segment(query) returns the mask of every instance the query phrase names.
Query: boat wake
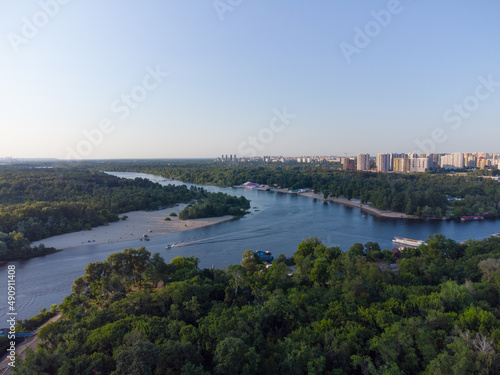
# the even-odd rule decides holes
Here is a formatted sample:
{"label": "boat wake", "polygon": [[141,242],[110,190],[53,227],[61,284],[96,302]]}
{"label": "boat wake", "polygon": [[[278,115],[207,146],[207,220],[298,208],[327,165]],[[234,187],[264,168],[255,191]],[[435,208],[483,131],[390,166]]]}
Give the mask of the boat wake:
{"label": "boat wake", "polygon": [[250,235],[251,232],[249,231],[247,236],[240,237],[234,238],[227,238],[227,235],[222,235],[194,240],[188,241],[184,241],[171,244],[173,248],[193,246],[200,245],[209,244],[230,242],[234,242],[246,240],[250,239],[266,237],[275,234],[271,231],[260,232],[260,235],[256,236],[255,234]]}

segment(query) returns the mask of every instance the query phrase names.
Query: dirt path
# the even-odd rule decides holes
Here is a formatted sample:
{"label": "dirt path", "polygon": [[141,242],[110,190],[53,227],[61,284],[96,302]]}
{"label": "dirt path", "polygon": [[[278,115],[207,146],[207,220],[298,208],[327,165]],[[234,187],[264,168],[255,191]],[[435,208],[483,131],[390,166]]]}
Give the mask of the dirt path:
{"label": "dirt path", "polygon": [[[61,316],[60,312],[52,318],[33,332],[35,332],[33,336],[16,345],[16,364],[20,360],[25,358],[25,352],[27,348],[32,348],[32,349],[36,348],[37,343],[40,342],[38,335],[39,330],[46,325],[53,322],[57,321]],[[13,373],[8,365],[10,359],[6,356],[0,363],[0,375],[9,375]]]}

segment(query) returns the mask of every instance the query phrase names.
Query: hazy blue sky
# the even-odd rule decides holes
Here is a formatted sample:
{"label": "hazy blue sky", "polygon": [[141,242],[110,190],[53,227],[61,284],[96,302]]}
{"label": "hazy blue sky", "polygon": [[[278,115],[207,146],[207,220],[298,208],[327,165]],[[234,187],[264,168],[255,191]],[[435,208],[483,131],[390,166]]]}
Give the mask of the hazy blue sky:
{"label": "hazy blue sky", "polygon": [[[469,151],[499,152],[500,94],[500,6],[499,0],[381,1],[207,0],[203,1],[55,0],[4,0],[0,6],[0,156],[29,157],[137,158],[214,157],[220,154],[299,155],[326,155],[365,152],[411,152],[417,149],[416,141],[423,142],[422,150],[442,152]],[[276,117],[286,109],[287,117]],[[252,146],[249,136],[257,139]]]}

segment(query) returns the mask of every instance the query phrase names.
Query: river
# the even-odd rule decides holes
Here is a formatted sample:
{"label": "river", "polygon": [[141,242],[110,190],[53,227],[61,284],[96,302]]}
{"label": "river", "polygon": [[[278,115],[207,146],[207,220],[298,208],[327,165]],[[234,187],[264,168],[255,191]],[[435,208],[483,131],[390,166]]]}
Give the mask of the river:
{"label": "river", "polygon": [[[429,234],[440,233],[460,242],[470,238],[481,239],[500,231],[500,222],[489,221],[464,223],[431,221],[408,221],[380,218],[362,212],[358,209],[331,203],[327,205],[309,198],[254,190],[204,186],[208,191],[242,195],[251,200],[251,213],[240,219],[220,224],[151,239],[146,246],[151,253],[158,252],[167,262],[178,256],[194,256],[200,258],[200,267],[212,267],[221,268],[240,262],[242,253],[247,249],[271,251],[275,257],[281,253],[291,256],[301,241],[310,236],[319,236],[327,246],[337,246],[346,251],[354,243],[378,242],[383,249],[391,249],[393,236],[406,237],[425,240]],[[16,308],[18,319],[25,319],[37,314],[41,308],[49,308],[51,304],[59,304],[71,291],[73,280],[83,275],[87,263],[105,260],[109,254],[131,247],[136,248],[145,243],[134,241],[100,245],[85,245],[42,257],[8,263],[16,266]],[[7,265],[0,266],[0,327],[7,326]],[[127,178],[143,177],[162,183],[183,184],[180,182],[160,182],[162,177],[137,173],[112,173],[120,177]],[[174,248],[166,250],[165,244],[176,244]]]}

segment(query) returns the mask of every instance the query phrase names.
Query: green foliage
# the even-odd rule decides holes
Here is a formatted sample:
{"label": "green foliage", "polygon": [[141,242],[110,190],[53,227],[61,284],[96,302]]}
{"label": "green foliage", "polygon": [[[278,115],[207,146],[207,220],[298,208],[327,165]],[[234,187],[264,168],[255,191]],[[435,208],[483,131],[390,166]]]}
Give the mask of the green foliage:
{"label": "green foliage", "polygon": [[157,346],[148,341],[137,341],[130,345],[118,349],[114,356],[116,363],[116,368],[115,375],[152,375],[159,361],[159,350]]}
{"label": "green foliage", "polygon": [[110,255],[106,261],[88,264],[83,277],[75,280],[72,294],[60,305],[64,318],[43,328],[39,334],[42,344],[19,365],[20,373],[75,374],[99,373],[104,374],[351,374],[496,374],[500,372],[500,268],[500,237],[458,244],[440,235],[433,235],[420,248],[403,251],[398,273],[388,267],[386,256],[377,243],[355,244],[346,252],[325,246],[319,238],[309,238],[299,244],[292,261],[281,255],[266,269],[252,250],[244,251],[241,265],[231,265],[224,270],[198,269],[198,258],[178,257],[167,263],[157,254],[152,255],[143,248]]}
{"label": "green foliage", "polygon": [[42,248],[29,249],[30,241],[40,240],[50,236],[86,229],[118,220],[118,213],[144,209],[155,209],[159,206],[188,201],[203,195],[196,191],[188,189],[184,186],[163,186],[144,179],[126,180],[100,172],[95,172],[73,168],[60,168],[46,169],[3,167],[0,170],[0,260],[7,260],[30,257],[50,252]]}
{"label": "green foliage", "polygon": [[[464,176],[458,176],[446,174],[416,173],[410,174],[365,172],[357,171],[344,171],[327,164],[309,165],[252,163],[231,165],[205,162],[148,162],[141,163],[112,163],[106,166],[109,170],[143,172],[177,178],[185,182],[200,184],[214,184],[220,186],[235,186],[250,181],[271,186],[279,186],[293,189],[310,188],[326,197],[343,197],[347,199],[358,198],[364,203],[369,203],[374,207],[383,211],[387,210],[420,216],[424,218],[440,218],[454,214],[455,216],[484,214],[489,218],[497,218],[500,214],[500,184],[490,179],[483,179],[474,173]],[[447,200],[447,196],[464,199],[454,201],[451,205]]]}
{"label": "green foliage", "polygon": [[22,233],[14,232],[7,234],[0,232],[0,261],[10,260],[14,258],[19,259],[29,258],[53,253],[57,251],[55,248],[47,248],[42,244],[32,247],[30,246],[30,242]]}
{"label": "green foliage", "polygon": [[56,305],[52,305],[51,311],[48,311],[44,308],[40,310],[40,314],[37,315],[25,320],[18,320],[17,322],[16,331],[20,332],[23,331],[32,331],[39,327],[56,315],[57,311],[56,310]]}
{"label": "green foliage", "polygon": [[202,218],[211,217],[218,217],[226,215],[241,216],[245,214],[245,210],[250,209],[250,202],[244,196],[236,197],[219,192],[208,195],[205,199],[200,200],[195,204],[188,206],[179,213],[179,217],[181,220]]}
{"label": "green foliage", "polygon": [[[44,255],[55,251],[55,249],[47,249],[42,245],[30,249],[30,242],[65,233],[82,230],[89,230],[94,227],[119,220],[118,214],[138,210],[155,210],[160,206],[171,206],[177,203],[188,202],[196,199],[203,203],[193,206],[191,216],[203,217],[242,214],[242,209],[249,208],[249,202],[245,199],[212,193],[200,188],[170,185],[164,186],[142,178],[130,179],[122,179],[102,172],[73,167],[59,167],[48,169],[0,167],[0,261]],[[126,220],[128,215],[124,215],[120,220]]]}

